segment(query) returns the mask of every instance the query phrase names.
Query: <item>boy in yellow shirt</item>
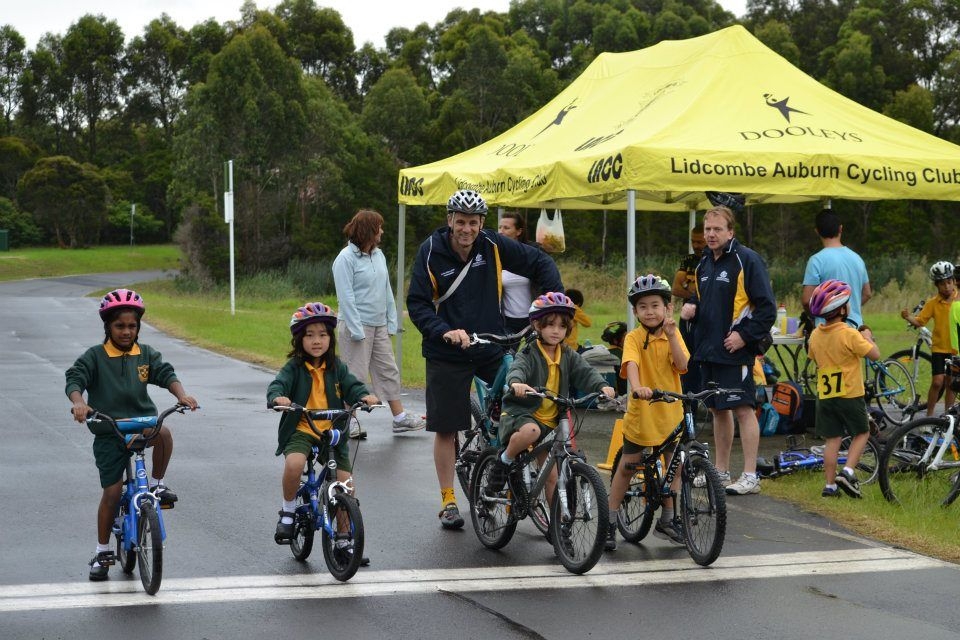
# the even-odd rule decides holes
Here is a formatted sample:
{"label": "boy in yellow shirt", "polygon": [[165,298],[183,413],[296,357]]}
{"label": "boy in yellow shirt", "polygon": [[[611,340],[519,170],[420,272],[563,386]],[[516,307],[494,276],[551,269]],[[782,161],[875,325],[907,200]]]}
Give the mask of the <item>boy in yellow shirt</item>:
{"label": "boy in yellow shirt", "polygon": [[938,294],[928,299],[916,317],[912,317],[906,308],[901,311],[901,316],[914,327],[924,327],[932,317],[934,324],[932,335],[931,356],[932,377],[927,400],[927,416],[933,416],[939,394],[945,390],[944,396],[945,402],[944,411],[954,404],[955,395],[946,380],[945,361],[951,355],[957,353],[951,344],[950,327],[950,314],[952,303],[958,299],[953,264],[947,261],[939,261],[930,268],[929,274],[937,288]]}
{"label": "boy in yellow shirt", "polygon": [[583,311],[584,299],[582,292],[576,289],[570,289],[566,291],[566,295],[571,299],[575,306],[575,311],[572,324],[567,336],[564,340],[564,344],[574,350],[580,351],[578,331],[580,325],[585,327],[589,327],[593,324],[591,318]]}
{"label": "boy in yellow shirt", "polygon": [[[809,337],[808,355],[817,363],[816,433],[825,439],[824,458],[825,485],[821,495],[825,497],[839,496],[838,487],[855,499],[862,497],[855,470],[869,437],[869,427],[864,398],[865,393],[861,363],[862,358],[878,359],[881,353],[873,341],[871,331],[864,324],[858,331],[845,322],[849,309],[848,301],[852,292],[851,287],[842,281],[830,279],[817,286],[812,293],[809,303],[810,313],[825,320],[825,324],[819,325]],[[845,467],[837,473],[837,462],[842,438],[847,435],[852,436]]]}
{"label": "boy in yellow shirt", "polygon": [[[608,503],[610,518],[605,550],[616,550],[616,535],[619,510],[634,471],[627,469],[627,465],[635,465],[642,460],[644,448],[659,446],[683,419],[683,403],[649,403],[654,388],[681,393],[680,373],[686,373],[689,354],[674,321],[670,284],[663,278],[650,274],[638,278],[628,291],[628,298],[640,325],[625,337],[621,373],[627,378],[631,391],[623,424],[623,446],[620,466],[613,471]],[[654,535],[680,545],[685,543],[683,532],[675,517],[673,499],[664,497],[661,516],[655,526]],[[679,490],[680,474],[676,474],[672,488]],[[670,463],[669,458],[665,463],[665,469]]]}

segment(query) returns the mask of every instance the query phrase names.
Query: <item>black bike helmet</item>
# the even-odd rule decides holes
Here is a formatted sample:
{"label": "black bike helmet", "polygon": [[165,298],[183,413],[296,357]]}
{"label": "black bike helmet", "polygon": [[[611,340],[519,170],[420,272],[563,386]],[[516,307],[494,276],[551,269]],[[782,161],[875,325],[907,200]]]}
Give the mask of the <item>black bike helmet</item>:
{"label": "black bike helmet", "polygon": [[705,195],[713,206],[725,206],[735,213],[738,214],[743,212],[745,208],[745,195],[741,193],[733,193],[710,191],[706,191]]}
{"label": "black bike helmet", "polygon": [[602,333],[601,338],[605,343],[614,344],[620,341],[626,333],[627,327],[626,323],[619,321],[615,321],[607,324]]}

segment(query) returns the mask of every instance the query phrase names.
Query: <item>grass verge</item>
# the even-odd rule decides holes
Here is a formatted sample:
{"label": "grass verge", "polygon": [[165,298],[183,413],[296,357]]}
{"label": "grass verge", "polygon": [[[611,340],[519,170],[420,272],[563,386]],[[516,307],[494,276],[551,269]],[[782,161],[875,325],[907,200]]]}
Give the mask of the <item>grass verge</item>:
{"label": "grass verge", "polygon": [[0,281],[94,273],[122,272],[134,270],[174,270],[179,268],[180,250],[176,245],[146,245],[129,247],[117,247],[107,246],[85,249],[33,248],[16,249],[8,252],[0,252]]}

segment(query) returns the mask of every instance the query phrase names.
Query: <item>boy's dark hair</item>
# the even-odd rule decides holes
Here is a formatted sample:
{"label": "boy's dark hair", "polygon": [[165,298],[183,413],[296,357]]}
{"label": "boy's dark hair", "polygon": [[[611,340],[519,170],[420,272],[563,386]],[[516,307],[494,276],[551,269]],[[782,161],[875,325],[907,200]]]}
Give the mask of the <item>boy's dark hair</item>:
{"label": "boy's dark hair", "polygon": [[840,233],[840,229],[841,223],[838,215],[830,209],[824,209],[817,215],[815,223],[818,235],[822,238],[836,238]]}
{"label": "boy's dark hair", "polygon": [[702,235],[704,234],[704,230],[702,220],[701,222],[697,222],[693,228],[691,229],[691,233]]}
{"label": "boy's dark hair", "polygon": [[125,307],[120,307],[107,311],[103,321],[104,332],[105,336],[103,342],[104,345],[110,340],[110,324],[112,324],[121,313],[128,312],[132,312],[136,315],[137,321],[137,339],[133,342],[138,343],[139,339],[139,334],[141,330],[141,321],[143,313],[131,308]]}
{"label": "boy's dark hair", "polygon": [[563,325],[569,334],[573,327],[573,319],[570,315],[562,313],[549,313],[541,317],[533,320],[532,319],[531,324],[536,323],[541,325],[550,323],[555,316],[561,318]]}
{"label": "boy's dark hair", "polygon": [[579,307],[582,307],[584,303],[584,297],[581,291],[577,289],[567,289],[565,293],[570,298],[573,303]]}
{"label": "boy's dark hair", "polygon": [[[325,365],[327,369],[332,369],[336,363],[336,332],[324,323],[316,323],[325,327],[330,337],[330,344],[328,349],[320,359],[321,363]],[[287,355],[288,358],[296,357],[303,362],[311,361],[311,357],[303,350],[302,341],[306,333],[304,330],[291,337],[291,350]]]}

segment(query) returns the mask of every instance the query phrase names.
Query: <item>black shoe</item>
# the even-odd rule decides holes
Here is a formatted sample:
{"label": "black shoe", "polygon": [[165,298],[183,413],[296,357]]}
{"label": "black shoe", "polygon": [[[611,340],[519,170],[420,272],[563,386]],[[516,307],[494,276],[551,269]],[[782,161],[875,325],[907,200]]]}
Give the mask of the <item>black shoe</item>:
{"label": "black shoe", "polygon": [[654,528],[654,536],[671,542],[677,545],[685,545],[685,539],[682,528],[678,520],[675,518],[666,522],[658,519]]}
{"label": "black shoe", "polygon": [[607,534],[604,546],[605,551],[615,551],[617,548],[617,541],[616,537],[617,529],[617,524],[611,521],[608,525]]}
{"label": "black shoe", "polygon": [[561,525],[560,530],[560,544],[568,557],[575,557],[575,550],[570,535],[570,525]]}
{"label": "black shoe", "polygon": [[370,558],[365,556],[361,558],[360,567],[366,567],[370,565]]}
{"label": "black shoe", "polygon": [[109,566],[115,564],[116,559],[113,551],[102,551],[97,554],[88,564],[90,568],[88,577],[90,581],[103,581],[108,579]]}
{"label": "black shoe", "polygon": [[458,529],[462,528],[464,524],[464,520],[460,513],[456,503],[448,503],[439,514],[440,522],[441,526],[445,529]]}
{"label": "black shoe", "polygon": [[281,521],[283,517],[295,518],[295,514],[291,512],[279,511],[280,519],[277,524],[275,534],[275,542],[278,544],[289,544],[294,534],[294,524],[293,522],[286,524]]}
{"label": "black shoe", "polygon": [[826,486],[822,489],[821,496],[824,497],[839,497],[842,495],[837,487],[826,487]]}
{"label": "black shoe", "polygon": [[853,498],[862,498],[862,495],[859,482],[853,473],[848,472],[844,469],[837,473],[835,481],[838,486],[848,495]]}
{"label": "black shoe", "polygon": [[494,495],[502,490],[507,481],[509,470],[509,465],[505,463],[498,457],[490,467],[486,489],[487,495]]}
{"label": "black shoe", "polygon": [[154,489],[154,493],[160,501],[161,506],[171,506],[178,501],[178,496],[168,487],[161,482]]}

